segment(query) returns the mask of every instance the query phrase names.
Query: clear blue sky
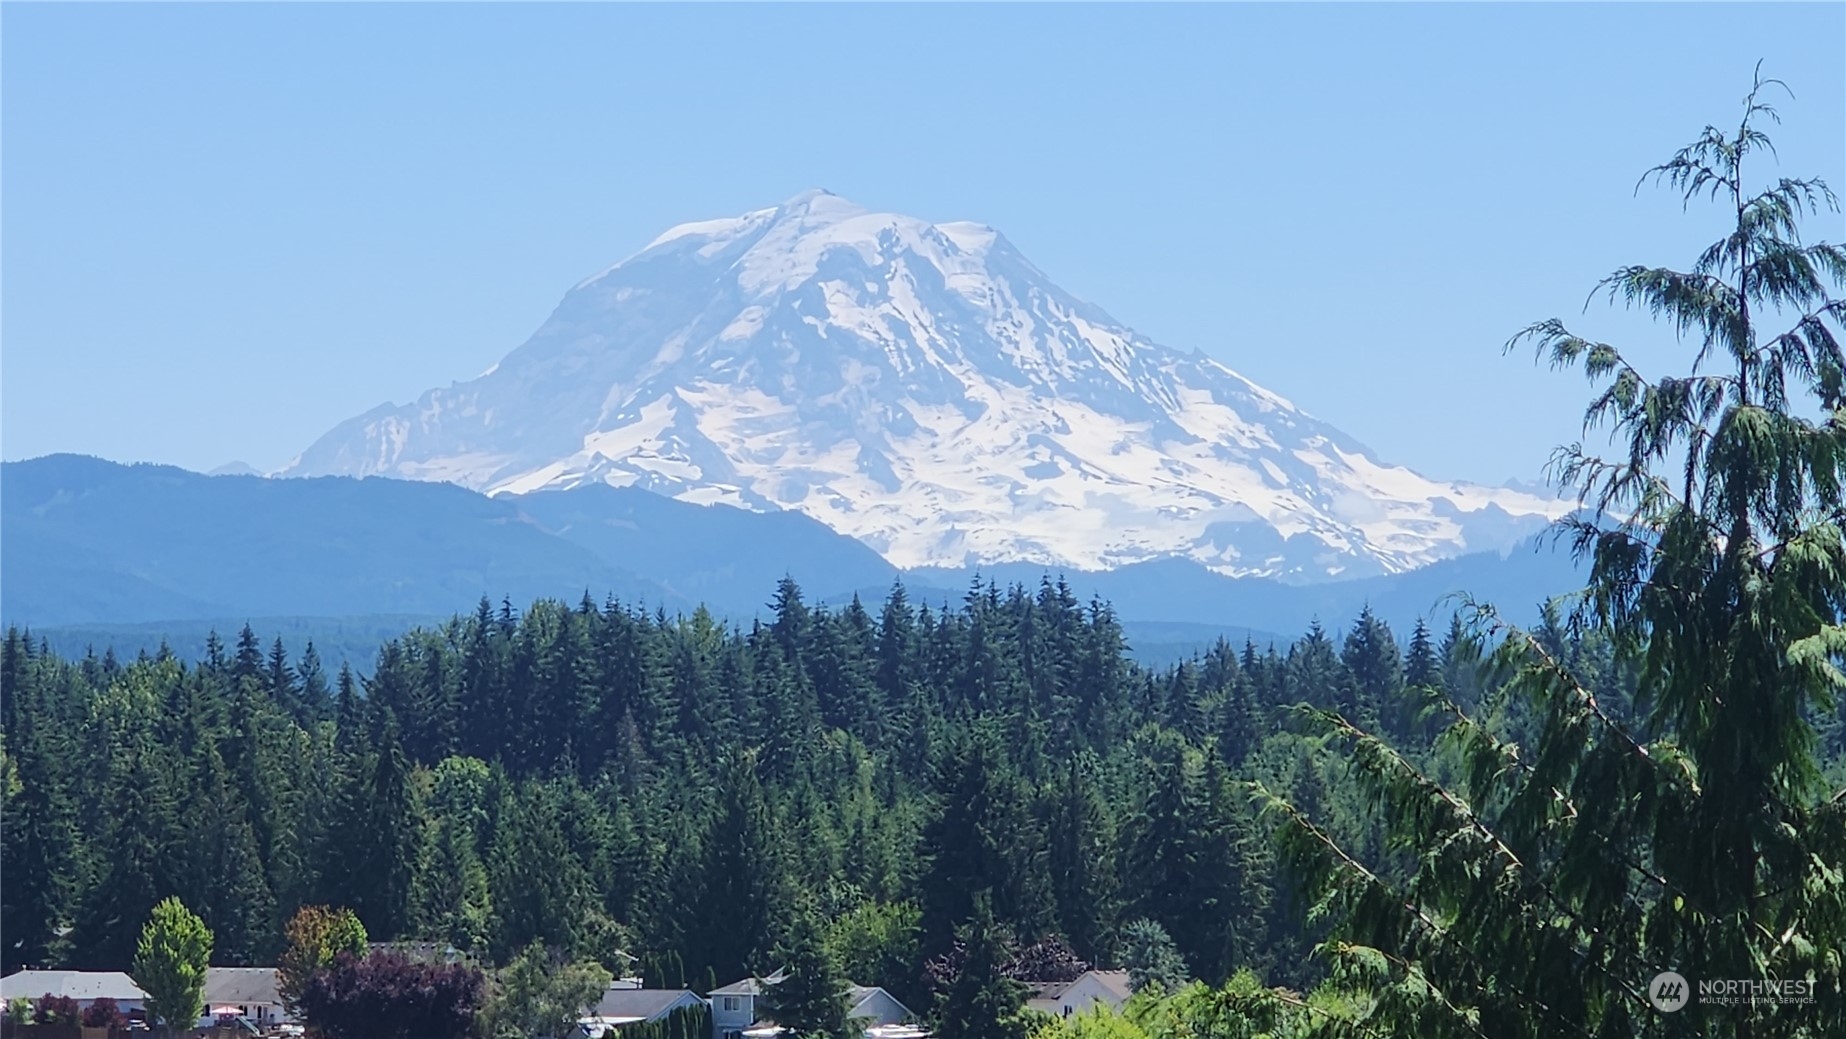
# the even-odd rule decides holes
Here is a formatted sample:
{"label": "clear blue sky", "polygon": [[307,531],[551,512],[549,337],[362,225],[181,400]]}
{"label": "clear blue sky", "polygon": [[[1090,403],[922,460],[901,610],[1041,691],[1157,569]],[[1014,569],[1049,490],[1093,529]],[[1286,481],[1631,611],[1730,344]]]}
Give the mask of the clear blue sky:
{"label": "clear blue sky", "polygon": [[[1395,459],[1437,476],[1491,480],[1536,474],[1552,444],[1574,435],[1584,386],[1498,352],[1507,335],[1538,317],[1576,314],[1595,279],[1623,262],[1686,262],[1719,228],[1719,217],[1633,184],[1708,122],[1732,124],[1756,59],[1796,90],[1776,138],[1785,175],[1819,175],[1846,190],[1846,5],[782,6],[4,5],[3,31],[3,453],[9,460],[63,450],[208,468],[235,458],[274,468],[344,417],[479,373],[533,332],[567,288],[678,222],[740,213],[819,185],[876,208],[995,224],[1056,281],[1162,343],[1205,350]],[[1665,360],[1671,340],[1597,306],[1581,326]],[[1846,238],[1836,214],[1810,225],[1816,237]]]}

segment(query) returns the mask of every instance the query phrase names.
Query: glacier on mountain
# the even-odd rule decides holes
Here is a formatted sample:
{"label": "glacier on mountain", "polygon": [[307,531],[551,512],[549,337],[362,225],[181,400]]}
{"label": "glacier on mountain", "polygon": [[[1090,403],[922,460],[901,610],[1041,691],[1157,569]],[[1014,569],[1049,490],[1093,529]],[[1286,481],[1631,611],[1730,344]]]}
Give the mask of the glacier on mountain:
{"label": "glacier on mountain", "polygon": [[1506,549],[1571,506],[1532,488],[1442,482],[1376,459],[1361,444],[1206,355],[1157,345],[1060,289],[992,228],[874,212],[817,190],[769,209],[670,228],[641,251],[573,287],[534,335],[480,377],[347,420],[306,449],[280,475],[377,475],[453,482],[492,493],[522,493],[594,482],[643,487],[684,500],[762,510],[796,509],[863,541],[902,567],[1024,562],[1093,570],[1164,557],[1186,557],[1222,573],[1311,580],[1402,571],[1466,552]]}

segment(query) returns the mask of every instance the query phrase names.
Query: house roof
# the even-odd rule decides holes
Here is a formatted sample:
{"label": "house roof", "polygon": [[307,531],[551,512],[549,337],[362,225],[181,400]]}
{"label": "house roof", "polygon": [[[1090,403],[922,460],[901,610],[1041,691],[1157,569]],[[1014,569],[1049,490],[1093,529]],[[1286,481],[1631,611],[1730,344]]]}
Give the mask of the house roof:
{"label": "house roof", "polygon": [[1069,981],[1023,982],[1031,988],[1029,1000],[1058,1001],[1071,989],[1086,979],[1092,979],[1112,997],[1119,1001],[1126,1001],[1132,994],[1128,972],[1120,970],[1090,970]]}
{"label": "house roof", "polygon": [[384,952],[401,955],[413,961],[433,963],[437,962],[452,963],[462,958],[462,953],[450,943],[429,941],[395,941],[391,942],[368,942],[367,948],[370,953]]}
{"label": "house roof", "polygon": [[874,996],[881,994],[907,1015],[911,1014],[909,1008],[886,990],[878,986],[868,986],[852,985],[849,989],[848,997],[849,1005],[849,1016]]}
{"label": "house roof", "polygon": [[651,1020],[665,1013],[675,1005],[689,998],[693,1001],[699,1001],[699,997],[688,989],[632,989],[611,987],[605,991],[594,1012],[597,1017]]}
{"label": "house roof", "polygon": [[93,1000],[106,997],[121,1001],[145,1001],[147,996],[126,973],[58,970],[23,970],[0,979],[0,1001],[21,998],[35,999],[47,994],[80,1000]]}
{"label": "house roof", "polygon": [[1125,970],[1093,970],[1089,972],[1110,994],[1123,1001],[1128,1000],[1133,994],[1129,972]]}
{"label": "house roof", "polygon": [[752,996],[761,995],[770,987],[785,978],[785,972],[780,969],[765,978],[747,978],[710,991],[707,995]]}
{"label": "house roof", "polygon": [[281,1005],[275,967],[208,967],[205,974],[203,993],[205,1003],[212,1005],[249,1005],[270,1004]]}

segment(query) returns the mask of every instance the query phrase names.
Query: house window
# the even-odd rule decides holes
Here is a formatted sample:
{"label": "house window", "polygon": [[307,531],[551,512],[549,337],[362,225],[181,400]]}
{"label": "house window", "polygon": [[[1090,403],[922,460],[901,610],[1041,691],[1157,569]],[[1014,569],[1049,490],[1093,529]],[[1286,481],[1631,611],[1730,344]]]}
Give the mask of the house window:
{"label": "house window", "polygon": [[723,999],[723,1009],[727,1012],[734,1012],[738,1010],[738,998],[733,996],[725,996]]}

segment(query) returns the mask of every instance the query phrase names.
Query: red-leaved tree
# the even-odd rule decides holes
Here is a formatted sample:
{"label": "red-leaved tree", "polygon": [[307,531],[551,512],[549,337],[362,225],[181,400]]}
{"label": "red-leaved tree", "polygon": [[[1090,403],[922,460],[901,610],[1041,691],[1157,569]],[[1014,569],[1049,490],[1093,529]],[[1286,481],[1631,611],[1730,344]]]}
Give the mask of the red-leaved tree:
{"label": "red-leaved tree", "polygon": [[398,953],[378,952],[362,958],[341,952],[332,964],[311,974],[298,1000],[306,1021],[329,1039],[462,1039],[469,1034],[485,998],[485,978],[478,969],[459,964],[433,964],[413,961]]}
{"label": "red-leaved tree", "polygon": [[114,1028],[124,1026],[127,1020],[115,998],[103,996],[95,1000],[81,1011],[81,1022],[84,1027],[95,1028]]}
{"label": "red-leaved tree", "polygon": [[37,1000],[34,1009],[34,1022],[40,1025],[60,1025],[73,1026],[79,1024],[80,1010],[77,1000],[67,996],[57,996],[47,993]]}

